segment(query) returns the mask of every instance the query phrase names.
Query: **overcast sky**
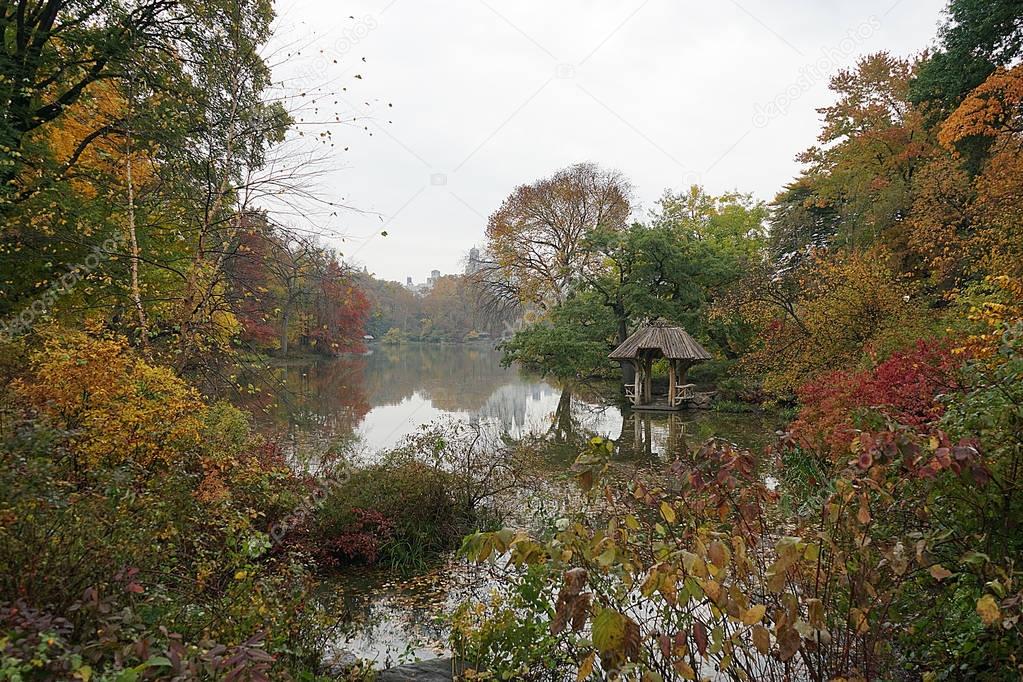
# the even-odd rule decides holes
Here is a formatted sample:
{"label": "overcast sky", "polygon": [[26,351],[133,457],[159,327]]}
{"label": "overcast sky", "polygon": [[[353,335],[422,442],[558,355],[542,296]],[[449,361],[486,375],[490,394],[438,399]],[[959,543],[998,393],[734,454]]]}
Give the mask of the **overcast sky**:
{"label": "overcast sky", "polygon": [[[432,269],[456,273],[469,247],[481,243],[487,217],[517,185],[532,182],[574,162],[589,161],[622,171],[634,184],[642,216],[666,188],[679,189],[698,182],[714,194],[737,189],[768,200],[799,171],[793,156],[814,142],[820,124],[816,109],[831,102],[827,78],[865,54],[882,50],[908,57],[932,44],[945,0],[726,0],[699,3],[686,0],[531,0],[512,2],[493,0],[279,0],[277,29],[271,57],[276,77],[295,93],[308,91],[302,116],[323,121],[338,115],[349,124],[330,129],[333,146],[319,145],[328,166],[317,188],[327,198],[357,210],[315,210],[284,218],[297,227],[314,227],[346,257],[385,279],[423,281]],[[304,145],[323,130],[305,127]]]}

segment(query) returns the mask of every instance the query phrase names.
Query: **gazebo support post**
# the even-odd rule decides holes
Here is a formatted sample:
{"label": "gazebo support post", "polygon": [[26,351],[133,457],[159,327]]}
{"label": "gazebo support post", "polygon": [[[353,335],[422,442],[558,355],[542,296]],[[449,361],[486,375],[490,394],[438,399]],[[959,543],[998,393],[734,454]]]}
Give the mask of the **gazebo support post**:
{"label": "gazebo support post", "polygon": [[637,360],[632,362],[634,369],[634,377],[633,381],[634,385],[634,391],[633,404],[638,406],[641,402],[642,376],[642,364]]}
{"label": "gazebo support post", "polygon": [[644,385],[643,404],[649,404],[652,400],[652,355],[648,352],[644,361]]}
{"label": "gazebo support post", "polygon": [[674,407],[675,405],[676,389],[675,391],[676,383],[676,361],[673,359],[669,359],[668,364],[669,364],[668,379],[668,407]]}

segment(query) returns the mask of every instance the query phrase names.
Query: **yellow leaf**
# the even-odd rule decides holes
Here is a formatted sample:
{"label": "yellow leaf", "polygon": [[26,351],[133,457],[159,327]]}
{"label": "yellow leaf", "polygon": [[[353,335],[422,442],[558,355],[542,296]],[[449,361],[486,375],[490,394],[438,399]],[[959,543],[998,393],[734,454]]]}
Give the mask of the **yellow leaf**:
{"label": "yellow leaf", "polygon": [[766,605],[755,605],[744,611],[741,616],[741,620],[744,625],[752,625],[761,621],[766,612]]}
{"label": "yellow leaf", "polygon": [[662,501],[660,505],[660,512],[665,521],[670,524],[674,524],[676,521],[676,513],[672,506],[666,501]]}
{"label": "yellow leaf", "polygon": [[870,626],[867,614],[864,610],[857,608],[853,608],[850,612],[850,622],[857,634],[864,634],[869,632]]}
{"label": "yellow leaf", "polygon": [[1000,621],[1001,617],[999,606],[991,594],[986,594],[978,600],[976,606],[976,611],[985,625],[990,626]]}
{"label": "yellow leaf", "polygon": [[863,525],[870,523],[871,519],[871,515],[869,510],[868,501],[866,494],[862,494],[860,500],[860,504],[856,519]]}
{"label": "yellow leaf", "polygon": [[578,682],[582,682],[591,676],[594,666],[595,652],[591,652],[582,662],[578,671],[576,680]]}
{"label": "yellow leaf", "polygon": [[683,660],[680,659],[674,662],[674,666],[677,672],[686,680],[695,680],[696,676],[695,672],[691,666]]}

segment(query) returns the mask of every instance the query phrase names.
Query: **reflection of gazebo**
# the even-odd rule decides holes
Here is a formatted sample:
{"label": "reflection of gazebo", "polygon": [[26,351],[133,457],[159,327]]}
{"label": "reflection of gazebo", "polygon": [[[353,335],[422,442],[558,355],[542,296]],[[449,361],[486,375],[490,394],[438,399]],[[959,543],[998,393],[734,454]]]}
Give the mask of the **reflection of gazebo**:
{"label": "reflection of gazebo", "polygon": [[[681,327],[672,326],[663,320],[657,320],[641,327],[609,355],[611,359],[630,362],[635,368],[635,384],[626,384],[626,395],[634,407],[641,409],[680,409],[695,397],[694,385],[685,383],[686,373],[693,364],[712,359],[711,355]],[[652,394],[652,363],[662,357],[669,361],[669,378],[667,399],[665,403],[655,403]]]}

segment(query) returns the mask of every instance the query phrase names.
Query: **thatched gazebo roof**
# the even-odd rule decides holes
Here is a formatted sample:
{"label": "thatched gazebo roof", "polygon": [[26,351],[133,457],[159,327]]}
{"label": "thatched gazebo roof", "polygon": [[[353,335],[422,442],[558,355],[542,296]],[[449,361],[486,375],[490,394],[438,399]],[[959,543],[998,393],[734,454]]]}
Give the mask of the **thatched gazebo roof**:
{"label": "thatched gazebo roof", "polygon": [[609,355],[610,359],[621,360],[639,359],[643,351],[658,350],[664,358],[671,360],[681,360],[695,362],[711,360],[712,356],[689,334],[682,327],[674,326],[664,320],[657,320],[643,326],[630,336]]}

